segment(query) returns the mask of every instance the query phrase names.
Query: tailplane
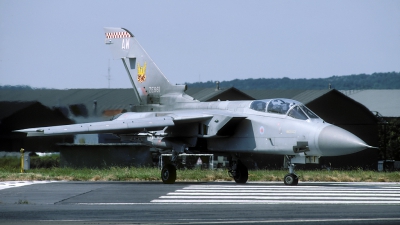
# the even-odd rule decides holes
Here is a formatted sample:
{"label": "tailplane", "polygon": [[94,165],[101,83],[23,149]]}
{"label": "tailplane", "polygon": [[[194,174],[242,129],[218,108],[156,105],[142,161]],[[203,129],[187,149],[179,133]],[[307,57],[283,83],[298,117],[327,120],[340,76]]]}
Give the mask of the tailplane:
{"label": "tailplane", "polygon": [[113,57],[117,59],[122,59],[123,64],[128,74],[130,80],[134,88],[137,99],[141,105],[152,104],[167,104],[175,102],[190,102],[195,101],[193,98],[185,94],[186,85],[174,85],[170,83],[157,66],[138,42],[132,33],[123,28],[118,28],[104,27],[106,37],[105,42],[110,47]]}

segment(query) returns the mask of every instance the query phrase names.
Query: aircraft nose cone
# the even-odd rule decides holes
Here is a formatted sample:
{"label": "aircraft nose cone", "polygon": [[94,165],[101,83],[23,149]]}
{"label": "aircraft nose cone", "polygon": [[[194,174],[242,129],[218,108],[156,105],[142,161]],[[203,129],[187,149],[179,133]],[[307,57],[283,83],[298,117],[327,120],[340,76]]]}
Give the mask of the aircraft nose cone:
{"label": "aircraft nose cone", "polygon": [[365,149],[370,147],[362,140],[353,134],[339,127],[332,125],[330,125],[324,128],[323,128],[318,137],[318,145],[322,155],[327,156],[333,156],[344,155],[354,153]]}

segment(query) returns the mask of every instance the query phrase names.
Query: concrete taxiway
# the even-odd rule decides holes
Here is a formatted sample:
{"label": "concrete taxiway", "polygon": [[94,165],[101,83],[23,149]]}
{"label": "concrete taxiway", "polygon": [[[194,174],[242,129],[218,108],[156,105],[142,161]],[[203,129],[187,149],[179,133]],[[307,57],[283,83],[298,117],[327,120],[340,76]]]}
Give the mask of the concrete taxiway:
{"label": "concrete taxiway", "polygon": [[242,186],[232,182],[209,182],[205,183],[197,182],[191,183],[185,182],[168,185],[157,182],[17,182],[0,182],[0,224],[86,224],[91,221],[100,224],[234,224],[286,224],[400,224],[400,183],[326,183],[302,182],[297,186],[286,186],[279,182],[248,183]]}

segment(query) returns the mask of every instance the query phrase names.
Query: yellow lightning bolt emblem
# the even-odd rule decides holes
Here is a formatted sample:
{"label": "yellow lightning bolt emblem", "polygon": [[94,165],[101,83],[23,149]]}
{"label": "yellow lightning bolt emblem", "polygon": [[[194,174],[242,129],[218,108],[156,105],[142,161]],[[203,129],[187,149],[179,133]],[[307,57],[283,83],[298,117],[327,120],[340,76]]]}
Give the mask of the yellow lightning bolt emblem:
{"label": "yellow lightning bolt emblem", "polygon": [[145,62],[143,66],[139,66],[141,65],[138,63],[137,64],[137,69],[138,67],[137,72],[138,70],[137,80],[141,83],[145,81],[146,79],[146,69],[147,63]]}

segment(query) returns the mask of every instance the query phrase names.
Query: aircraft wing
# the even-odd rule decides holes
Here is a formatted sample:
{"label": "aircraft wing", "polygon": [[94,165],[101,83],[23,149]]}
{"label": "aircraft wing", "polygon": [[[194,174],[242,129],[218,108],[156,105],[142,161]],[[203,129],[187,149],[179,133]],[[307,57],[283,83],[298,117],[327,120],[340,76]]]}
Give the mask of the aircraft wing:
{"label": "aircraft wing", "polygon": [[172,117],[153,117],[149,118],[131,119],[116,120],[100,122],[86,123],[69,125],[65,125],[45,127],[31,128],[14,131],[27,133],[27,136],[44,136],[65,135],[78,134],[101,133],[136,133],[145,130],[149,131],[153,131],[160,130],[167,126],[174,126],[174,123]]}
{"label": "aircraft wing", "polygon": [[175,112],[171,113],[156,113],[149,117],[148,114],[134,113],[127,113],[123,114],[114,120],[108,121],[57,126],[41,127],[16,130],[14,131],[27,133],[27,137],[36,136],[47,136],[64,135],[83,134],[106,133],[131,134],[147,131],[159,131],[166,127],[191,125],[195,122],[202,122],[209,125],[211,129],[207,136],[214,136],[216,135],[228,127],[230,128],[245,117],[234,114],[223,112],[198,113],[192,112]]}

